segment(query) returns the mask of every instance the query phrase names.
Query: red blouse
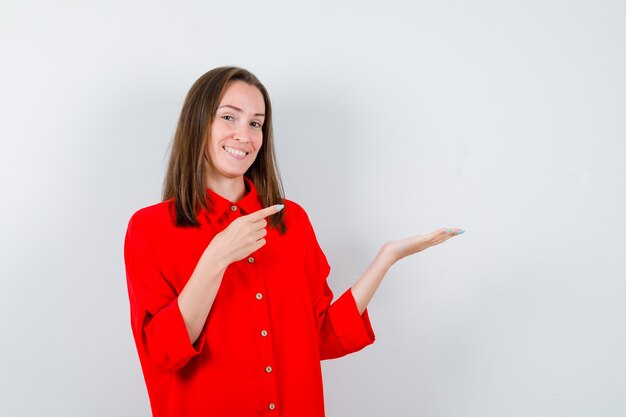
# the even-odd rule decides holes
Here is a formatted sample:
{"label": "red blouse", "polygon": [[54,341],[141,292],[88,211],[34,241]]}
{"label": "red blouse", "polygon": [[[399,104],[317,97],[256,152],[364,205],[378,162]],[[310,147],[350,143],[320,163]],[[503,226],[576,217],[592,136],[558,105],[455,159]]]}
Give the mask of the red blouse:
{"label": "red blouse", "polygon": [[175,227],[170,212],[171,200],[140,209],[130,219],[125,239],[124,253],[130,305],[131,325],[154,417],[221,416],[236,417],[241,416],[324,417],[323,389],[320,360],[340,357],[363,348],[376,340],[366,311],[360,316],[350,288],[332,304],[333,294],[326,282],[331,268],[319,245],[306,212],[295,202],[284,199],[284,218],[288,231],[282,236],[273,228],[267,227],[266,244],[243,260],[232,263],[227,268],[205,325],[197,341],[191,344],[177,301],[178,297],[195,268],[200,257],[214,236],[236,218],[262,208],[253,182],[245,176],[247,195],[235,204],[207,189],[215,208],[212,212],[204,210],[199,213],[200,228]]}

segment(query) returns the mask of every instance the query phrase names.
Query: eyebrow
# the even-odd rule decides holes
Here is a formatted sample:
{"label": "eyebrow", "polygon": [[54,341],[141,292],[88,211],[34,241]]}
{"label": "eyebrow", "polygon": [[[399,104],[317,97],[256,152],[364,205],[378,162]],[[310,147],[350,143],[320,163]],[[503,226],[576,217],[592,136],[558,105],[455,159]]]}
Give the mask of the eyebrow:
{"label": "eyebrow", "polygon": [[[232,105],[227,104],[219,107],[217,108],[219,109],[224,107],[228,107],[240,112],[243,112],[243,110],[237,107]],[[265,114],[261,113],[255,113],[254,116],[266,117],[265,116]]]}

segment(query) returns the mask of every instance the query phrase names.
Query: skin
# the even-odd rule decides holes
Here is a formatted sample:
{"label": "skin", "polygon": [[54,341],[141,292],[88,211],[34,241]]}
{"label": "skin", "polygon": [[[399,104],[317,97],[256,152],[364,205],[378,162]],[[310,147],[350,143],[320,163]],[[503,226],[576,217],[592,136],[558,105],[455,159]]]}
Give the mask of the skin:
{"label": "skin", "polygon": [[[244,174],[254,161],[263,143],[261,127],[265,108],[262,94],[257,88],[239,80],[230,84],[221,100],[211,128],[211,137],[207,144],[206,155],[212,166],[207,166],[205,173],[207,187],[230,201],[239,201],[245,194]],[[192,344],[197,340],[203,328],[228,265],[245,258],[265,244],[267,217],[283,208],[279,205],[274,205],[235,219],[229,226],[215,236],[203,253],[192,275],[177,300]],[[447,229],[442,228],[425,235],[418,235],[385,243],[366,270],[351,288],[358,310],[362,315],[390,267],[399,260],[445,241],[463,232],[459,228]],[[243,160],[236,159],[223,149],[224,145],[249,152]]]}
{"label": "skin", "polygon": [[[207,144],[206,157],[211,163],[212,168],[207,165],[205,170],[206,186],[230,201],[236,202],[245,195],[245,186],[243,175],[255,160],[263,142],[262,125],[264,121],[265,104],[262,93],[255,87],[241,81],[235,81],[230,84],[219,104],[211,129],[210,139]],[[223,149],[224,145],[248,152],[243,160],[236,159]]]}

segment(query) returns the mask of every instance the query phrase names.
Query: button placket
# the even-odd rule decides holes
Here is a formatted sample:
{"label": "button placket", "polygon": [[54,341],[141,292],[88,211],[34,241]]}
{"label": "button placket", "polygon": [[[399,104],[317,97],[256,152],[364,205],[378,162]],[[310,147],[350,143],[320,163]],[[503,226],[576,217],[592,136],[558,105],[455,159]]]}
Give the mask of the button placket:
{"label": "button placket", "polygon": [[[255,310],[259,313],[255,315],[257,327],[257,331],[255,337],[259,338],[259,346],[262,372],[267,375],[266,385],[264,390],[266,401],[271,400],[276,398],[277,392],[275,373],[274,367],[268,364],[275,363],[273,346],[269,338],[271,331],[270,324],[269,311],[267,301],[267,290],[265,280],[262,273],[261,263],[253,256],[247,257],[247,268],[250,268],[251,274],[255,279],[256,291],[253,293],[255,298],[253,301],[256,306]],[[268,402],[267,405],[270,411],[276,410],[276,402]]]}

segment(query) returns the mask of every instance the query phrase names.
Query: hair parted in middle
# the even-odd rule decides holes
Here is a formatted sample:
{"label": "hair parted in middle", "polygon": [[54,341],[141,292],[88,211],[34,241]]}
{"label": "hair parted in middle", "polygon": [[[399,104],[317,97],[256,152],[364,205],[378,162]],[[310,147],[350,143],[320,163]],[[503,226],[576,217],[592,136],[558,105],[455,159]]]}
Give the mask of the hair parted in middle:
{"label": "hair parted in middle", "polygon": [[[211,127],[219,104],[230,82],[239,80],[256,87],[262,93],[265,104],[265,120],[262,126],[263,142],[256,159],[244,175],[252,181],[256,188],[263,207],[268,207],[275,204],[284,204],[284,193],[275,155],[272,125],[272,112],[270,99],[267,90],[254,74],[243,68],[232,66],[223,66],[208,71],[195,82],[186,96],[172,143],[167,172],[164,180],[162,196],[163,202],[172,198],[176,226],[199,226],[197,215],[202,208],[212,210],[213,204],[206,191],[205,172],[210,166],[210,162],[206,155],[207,144],[210,139]],[[274,227],[283,235],[286,230],[282,210],[268,218],[268,227]]]}

